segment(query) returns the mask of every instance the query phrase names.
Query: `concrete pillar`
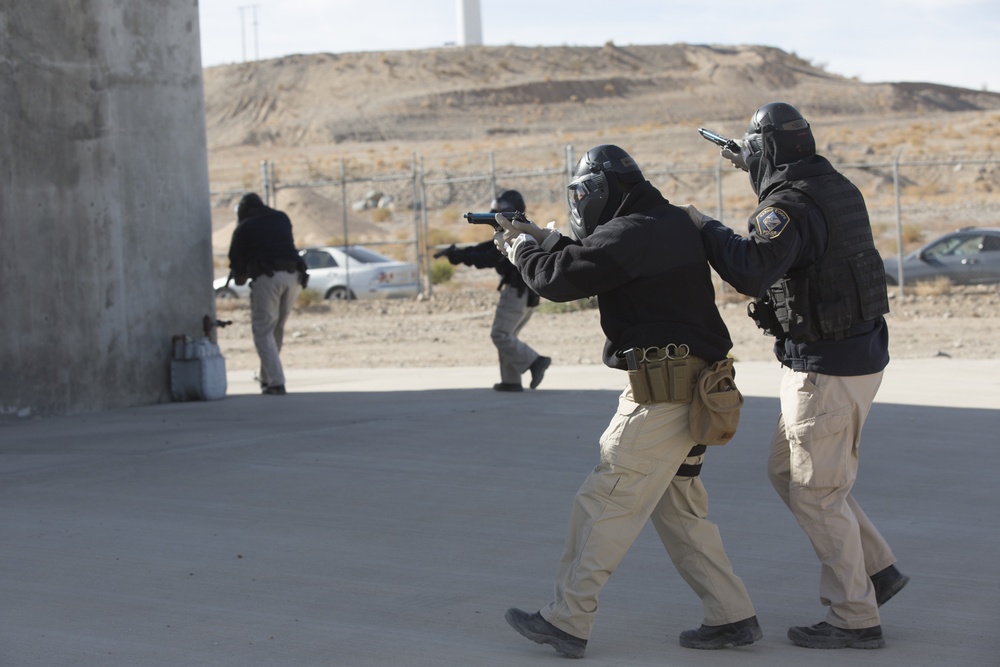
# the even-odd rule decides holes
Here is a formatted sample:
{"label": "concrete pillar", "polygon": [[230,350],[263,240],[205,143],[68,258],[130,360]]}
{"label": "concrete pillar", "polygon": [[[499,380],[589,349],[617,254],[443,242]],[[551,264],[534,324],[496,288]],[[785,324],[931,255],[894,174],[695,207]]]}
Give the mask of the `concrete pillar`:
{"label": "concrete pillar", "polygon": [[46,0],[42,1],[0,0],[0,334],[0,418],[82,412],[168,401],[172,335],[202,336],[202,317],[214,315],[210,209],[197,0]]}
{"label": "concrete pillar", "polygon": [[458,28],[458,46],[478,46],[483,44],[481,15],[480,8],[480,0],[457,0]]}

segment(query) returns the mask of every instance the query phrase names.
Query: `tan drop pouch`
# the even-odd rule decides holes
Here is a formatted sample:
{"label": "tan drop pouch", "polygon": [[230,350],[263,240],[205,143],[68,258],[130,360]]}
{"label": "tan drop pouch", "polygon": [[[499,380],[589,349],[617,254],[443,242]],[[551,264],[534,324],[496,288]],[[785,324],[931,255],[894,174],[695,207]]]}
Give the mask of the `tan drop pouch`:
{"label": "tan drop pouch", "polygon": [[697,443],[708,445],[724,445],[735,435],[739,422],[741,409],[745,401],[735,382],[734,359],[728,358],[708,366],[701,372],[695,385],[689,416],[689,423],[692,436]]}

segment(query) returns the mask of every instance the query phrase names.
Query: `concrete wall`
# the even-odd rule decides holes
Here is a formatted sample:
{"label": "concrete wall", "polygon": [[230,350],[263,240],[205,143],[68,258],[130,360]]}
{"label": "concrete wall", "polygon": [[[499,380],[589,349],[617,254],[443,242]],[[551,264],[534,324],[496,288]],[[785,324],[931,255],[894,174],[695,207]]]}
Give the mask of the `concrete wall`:
{"label": "concrete wall", "polygon": [[0,417],[73,413],[168,401],[172,335],[201,336],[203,316],[214,315],[210,209],[197,0],[0,0]]}

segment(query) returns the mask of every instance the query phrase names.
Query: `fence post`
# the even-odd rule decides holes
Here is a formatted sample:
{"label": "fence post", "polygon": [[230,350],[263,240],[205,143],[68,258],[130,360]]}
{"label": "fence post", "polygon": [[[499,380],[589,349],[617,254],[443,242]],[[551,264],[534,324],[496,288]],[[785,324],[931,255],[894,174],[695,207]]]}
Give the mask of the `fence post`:
{"label": "fence post", "polygon": [[[566,144],[564,148],[565,162],[565,185],[567,188],[574,178],[575,168],[575,156],[573,144]],[[569,208],[568,198],[564,197],[566,204],[566,229],[571,231],[572,212]]]}
{"label": "fence post", "polygon": [[899,164],[902,148],[896,152],[893,164],[893,180],[895,200],[896,216],[897,258],[897,276],[899,292],[898,292],[900,299],[905,295],[904,280],[903,257],[903,240],[902,227],[900,182],[899,173]]}
{"label": "fence post", "polygon": [[422,223],[423,233],[423,242],[419,252],[417,260],[419,265],[423,264],[425,271],[425,279],[428,297],[432,297],[432,279],[431,262],[429,238],[429,226],[427,214],[427,202],[426,183],[424,177],[424,167],[423,158],[421,155],[419,169],[420,191],[420,215]]}
{"label": "fence post", "polygon": [[[426,228],[422,223],[425,218],[422,213],[424,207],[422,198],[420,194],[422,186],[421,172],[417,165],[417,154],[415,150],[410,156],[410,173],[413,179],[413,255],[416,261],[417,269],[417,283],[420,287],[420,291],[430,296],[430,290],[425,288],[424,275],[430,276],[427,270],[425,257],[428,245]],[[430,280],[426,280],[426,284],[430,285]]]}
{"label": "fence post", "polygon": [[347,292],[346,297],[349,301],[352,291],[350,277],[350,267],[351,259],[348,252],[349,240],[348,213],[345,160],[341,157],[340,162],[340,173],[342,204],[342,221],[344,237],[343,242],[343,248],[345,256],[345,281]]}
{"label": "fence post", "polygon": [[276,202],[272,203],[271,188],[271,184],[269,180],[268,163],[267,159],[260,162],[261,171],[263,200],[266,206],[273,206]]}
{"label": "fence post", "polygon": [[495,154],[493,149],[490,149],[489,154],[490,181],[491,191],[491,201],[498,194],[497,187],[495,159]]}

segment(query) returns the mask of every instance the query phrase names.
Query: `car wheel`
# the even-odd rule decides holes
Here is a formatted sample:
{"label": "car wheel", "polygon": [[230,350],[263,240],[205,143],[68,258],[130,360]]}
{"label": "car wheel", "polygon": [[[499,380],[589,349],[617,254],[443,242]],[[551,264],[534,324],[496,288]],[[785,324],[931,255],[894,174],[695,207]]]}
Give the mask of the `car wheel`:
{"label": "car wheel", "polygon": [[235,299],[239,298],[237,293],[232,289],[228,287],[223,287],[215,290],[215,297],[218,299]]}
{"label": "car wheel", "polygon": [[335,300],[348,300],[353,299],[353,295],[349,292],[347,288],[343,286],[337,286],[332,288],[326,293],[325,298]]}

